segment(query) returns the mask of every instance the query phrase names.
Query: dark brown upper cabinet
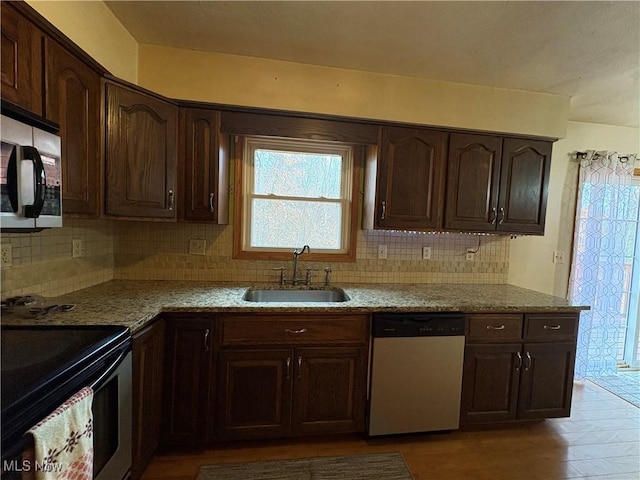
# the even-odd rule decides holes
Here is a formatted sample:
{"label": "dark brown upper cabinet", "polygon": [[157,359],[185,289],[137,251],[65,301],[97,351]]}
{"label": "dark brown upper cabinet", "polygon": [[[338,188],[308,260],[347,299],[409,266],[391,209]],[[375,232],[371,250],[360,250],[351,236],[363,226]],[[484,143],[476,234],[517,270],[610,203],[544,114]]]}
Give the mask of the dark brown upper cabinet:
{"label": "dark brown upper cabinet", "polygon": [[180,219],[199,221],[207,221],[223,224],[228,223],[228,163],[229,159],[227,136],[220,134],[220,112],[215,110],[192,108],[180,108],[180,154],[181,179],[180,184],[184,186],[184,197],[183,202],[179,202]]}
{"label": "dark brown upper cabinet", "polygon": [[551,142],[484,135],[453,133],[450,138],[445,221],[445,229],[462,231],[543,234],[545,218],[551,155]]}
{"label": "dark brown upper cabinet", "polygon": [[[446,157],[448,133],[416,128],[392,127],[381,127],[377,158],[373,155],[367,160],[366,183],[372,183],[376,178],[375,200],[371,201],[373,213],[373,229],[433,230],[442,228],[445,189]],[[365,212],[368,201],[365,197]],[[365,228],[370,228],[367,224],[365,218]]]}
{"label": "dark brown upper cabinet", "polygon": [[100,215],[101,143],[100,133],[101,117],[101,78],[99,74],[53,40],[46,39],[45,44],[45,113],[47,118],[60,126],[59,134],[62,146],[63,198],[64,212],[98,217]]}
{"label": "dark brown upper cabinet", "polygon": [[43,84],[42,51],[43,33],[30,21],[14,8],[11,2],[1,1],[1,8],[1,86],[1,93],[2,99],[38,115],[43,115]]}
{"label": "dark brown upper cabinet", "polygon": [[156,96],[127,87],[108,83],[106,89],[107,100],[106,149],[106,214],[124,217],[136,217],[175,220],[176,216],[177,128],[178,110],[177,106]]}

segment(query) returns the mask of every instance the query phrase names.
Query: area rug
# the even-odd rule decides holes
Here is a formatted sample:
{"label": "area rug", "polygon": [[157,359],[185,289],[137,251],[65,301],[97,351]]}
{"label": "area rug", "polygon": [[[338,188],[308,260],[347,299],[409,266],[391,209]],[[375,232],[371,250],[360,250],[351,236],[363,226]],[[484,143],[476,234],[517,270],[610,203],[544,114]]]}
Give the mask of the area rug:
{"label": "area rug", "polygon": [[370,480],[374,479],[395,480],[414,480],[400,452],[386,453],[331,457],[319,457],[294,459],[275,461],[206,465],[201,467],[196,480]]}
{"label": "area rug", "polygon": [[628,372],[619,372],[614,375],[595,377],[586,377],[592,382],[598,385],[630,403],[640,408],[640,371],[632,371]]}

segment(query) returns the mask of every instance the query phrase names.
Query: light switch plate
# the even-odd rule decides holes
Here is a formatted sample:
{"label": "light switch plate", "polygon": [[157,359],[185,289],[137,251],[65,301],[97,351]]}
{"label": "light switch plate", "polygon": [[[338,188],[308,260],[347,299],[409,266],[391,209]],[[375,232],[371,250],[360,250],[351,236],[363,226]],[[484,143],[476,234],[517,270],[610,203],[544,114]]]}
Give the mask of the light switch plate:
{"label": "light switch plate", "polygon": [[3,244],[5,245],[1,245],[0,258],[1,262],[0,262],[2,266],[11,266],[12,264],[12,245],[10,244]]}
{"label": "light switch plate", "polygon": [[431,247],[425,246],[423,246],[422,249],[422,258],[423,260],[427,260],[431,259]]}
{"label": "light switch plate", "polygon": [[387,254],[388,250],[387,249],[387,245],[378,245],[378,259],[387,259]]}
{"label": "light switch plate", "polygon": [[194,255],[205,255],[206,249],[206,239],[189,239],[189,254]]}

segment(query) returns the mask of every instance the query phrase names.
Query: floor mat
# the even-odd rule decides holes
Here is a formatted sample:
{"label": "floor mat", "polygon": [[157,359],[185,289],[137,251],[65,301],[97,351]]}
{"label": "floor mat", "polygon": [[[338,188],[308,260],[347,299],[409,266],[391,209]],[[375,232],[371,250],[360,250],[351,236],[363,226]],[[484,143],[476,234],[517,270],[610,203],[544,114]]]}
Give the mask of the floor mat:
{"label": "floor mat", "polygon": [[632,404],[640,408],[640,371],[631,371],[629,372],[619,372],[614,375],[595,377],[587,377],[587,379]]}

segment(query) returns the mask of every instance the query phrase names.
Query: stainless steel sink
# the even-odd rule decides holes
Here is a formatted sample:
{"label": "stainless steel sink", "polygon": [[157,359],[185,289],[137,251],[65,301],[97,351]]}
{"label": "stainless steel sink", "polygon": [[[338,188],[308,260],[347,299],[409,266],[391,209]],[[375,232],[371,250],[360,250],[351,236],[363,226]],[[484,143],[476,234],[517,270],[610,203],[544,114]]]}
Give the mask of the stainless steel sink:
{"label": "stainless steel sink", "polygon": [[349,296],[342,290],[337,288],[325,289],[271,289],[249,288],[243,296],[243,300],[251,302],[321,302],[325,303],[330,302],[344,302],[350,300]]}

